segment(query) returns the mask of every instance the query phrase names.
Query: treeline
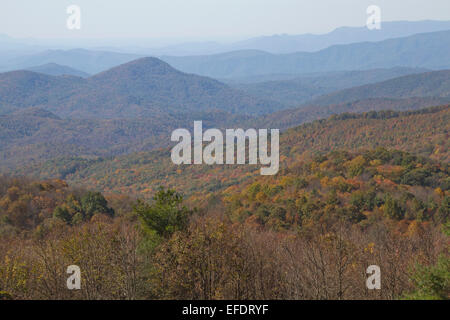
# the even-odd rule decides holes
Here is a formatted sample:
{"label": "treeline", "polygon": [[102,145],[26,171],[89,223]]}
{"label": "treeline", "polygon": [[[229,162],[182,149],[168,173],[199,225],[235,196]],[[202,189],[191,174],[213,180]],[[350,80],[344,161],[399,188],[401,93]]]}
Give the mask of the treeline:
{"label": "treeline", "polygon": [[[50,228],[27,239],[3,236],[0,245],[0,296],[11,299],[386,299],[417,298],[448,299],[449,287],[448,271],[449,259],[445,254],[448,244],[441,227],[418,223],[413,232],[404,232],[401,225],[387,221],[379,221],[369,227],[361,227],[341,220],[333,226],[317,225],[306,228],[301,232],[276,232],[246,224],[236,224],[220,213],[209,212],[208,216],[192,212],[182,207],[174,192],[161,190],[162,199],[135,209],[133,217],[112,218],[100,215],[83,225],[71,226],[55,219]],[[368,290],[366,286],[366,267],[376,264],[381,268],[382,290]],[[66,283],[68,276],[66,270],[69,265],[78,265],[81,270],[81,290],[67,290]],[[158,212],[165,212],[170,219],[161,219]]]}
{"label": "treeline", "polygon": [[423,109],[406,111],[385,110],[379,111],[371,111],[360,113],[361,114],[355,113],[349,113],[347,112],[333,115],[327,120],[331,121],[335,120],[358,119],[386,119],[397,118],[401,116],[420,115],[427,114],[431,114],[443,111],[449,108],[448,104],[443,106],[437,106]]}

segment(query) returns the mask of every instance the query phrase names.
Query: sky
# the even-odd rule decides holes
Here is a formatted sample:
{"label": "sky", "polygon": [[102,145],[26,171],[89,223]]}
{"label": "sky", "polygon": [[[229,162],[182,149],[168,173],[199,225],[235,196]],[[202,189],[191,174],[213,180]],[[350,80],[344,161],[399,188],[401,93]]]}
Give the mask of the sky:
{"label": "sky", "polygon": [[[381,9],[381,16],[383,21],[410,20],[450,20],[450,0],[260,0],[0,0],[0,33],[15,37],[80,39],[93,38],[136,38],[209,40],[228,39],[232,40],[256,36],[279,34],[327,33],[340,26],[364,26],[367,18],[366,10],[369,5],[378,5]],[[65,26],[68,15],[65,11],[69,5],[78,5],[81,10],[81,30],[70,30]]]}

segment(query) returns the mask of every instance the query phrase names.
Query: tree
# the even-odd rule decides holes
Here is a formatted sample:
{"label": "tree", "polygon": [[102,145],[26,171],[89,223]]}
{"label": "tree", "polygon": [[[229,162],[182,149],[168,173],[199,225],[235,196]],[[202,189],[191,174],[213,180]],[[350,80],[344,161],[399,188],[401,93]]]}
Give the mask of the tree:
{"label": "tree", "polygon": [[85,219],[89,220],[93,215],[98,214],[106,214],[112,216],[114,215],[114,210],[108,207],[108,203],[104,197],[100,192],[94,192],[90,191],[86,193],[86,194],[82,196],[80,201],[81,203],[81,207],[83,211]]}
{"label": "tree", "polygon": [[401,220],[404,216],[404,211],[400,204],[398,200],[394,199],[390,194],[386,194],[385,199],[384,207],[384,211],[385,215],[392,219]]}
{"label": "tree", "polygon": [[450,258],[443,255],[439,257],[436,265],[428,266],[417,265],[415,270],[410,279],[414,285],[415,289],[416,290],[406,296],[407,299],[418,300],[446,300],[450,299]]}
{"label": "tree", "polygon": [[450,214],[450,198],[449,196],[445,196],[440,207],[438,211],[438,220],[443,223],[447,222],[448,219]]}
{"label": "tree", "polygon": [[160,237],[169,238],[174,232],[183,230],[187,227],[189,218],[192,212],[186,207],[182,205],[183,199],[182,195],[171,189],[166,190],[161,186],[153,198],[153,204],[148,204],[140,200],[139,199],[133,210],[138,215],[146,229],[156,232]]}
{"label": "tree", "polygon": [[72,218],[71,214],[69,212],[68,208],[64,205],[56,207],[53,214],[54,218],[57,218],[62,220],[67,223],[70,223]]}

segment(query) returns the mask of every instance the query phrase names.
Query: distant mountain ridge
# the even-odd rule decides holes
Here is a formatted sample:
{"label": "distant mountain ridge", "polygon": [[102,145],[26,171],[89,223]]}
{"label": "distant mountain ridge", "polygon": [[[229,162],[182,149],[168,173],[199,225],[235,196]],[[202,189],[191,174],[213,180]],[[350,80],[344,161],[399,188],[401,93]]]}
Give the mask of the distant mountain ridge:
{"label": "distant mountain ridge", "polygon": [[66,75],[78,76],[79,77],[86,78],[90,76],[88,73],[78,70],[72,68],[67,66],[59,65],[55,63],[48,63],[43,65],[27,68],[26,70],[55,76]]}
{"label": "distant mountain ridge", "polygon": [[101,51],[97,51],[82,49],[58,50],[51,49],[53,50],[47,50],[34,54],[25,54],[3,62],[0,66],[0,71],[6,72],[7,71],[21,70],[51,63],[65,66],[90,74],[94,74],[139,58],[144,56],[143,55]]}
{"label": "distant mountain ridge", "polygon": [[235,50],[255,49],[265,51],[272,53],[289,53],[302,51],[307,52],[312,52],[321,50],[334,45],[341,45],[362,42],[375,42],[395,38],[405,37],[421,33],[427,33],[448,30],[450,30],[450,21],[437,21],[426,20],[422,21],[396,21],[382,22],[382,29],[369,30],[366,26],[360,27],[339,27],[328,33],[324,34],[279,35],[267,36],[259,37],[246,40],[233,44]]}
{"label": "distant mountain ridge", "polygon": [[230,52],[221,54],[205,56],[187,56],[183,57],[163,56],[162,59],[181,71],[217,78],[231,78],[273,74],[303,74],[315,72],[323,72],[353,70],[364,70],[382,68],[402,67],[436,69],[443,69],[450,68],[450,55],[443,53],[450,52],[450,31],[439,31],[441,32],[426,33],[400,38],[386,40],[378,42],[365,42],[343,45],[336,45],[317,52],[300,52],[288,54],[272,54],[262,51],[253,50],[247,51]]}
{"label": "distant mountain ridge", "polygon": [[[370,30],[365,26],[343,26],[326,33],[279,34],[259,36],[237,41],[204,40],[175,43],[164,45],[159,41],[153,41],[149,39],[140,39],[123,41],[110,39],[92,39],[76,41],[69,39],[56,41],[35,39],[21,39],[0,35],[0,49],[28,55],[37,53],[49,47],[54,48],[61,46],[65,48],[89,48],[89,50],[106,50],[115,53],[121,52],[132,53],[142,56],[159,56],[168,55],[172,56],[207,55],[243,50],[259,50],[275,54],[281,54],[299,52],[312,52],[319,51],[334,45],[341,45],[368,41],[373,42],[402,37],[410,36],[416,34],[450,30],[450,21],[424,20],[420,21],[383,21],[381,30]],[[0,53],[0,70],[10,71],[14,69],[5,69],[5,64]],[[116,66],[110,65],[102,70],[93,72],[70,66],[92,74]],[[42,61],[33,65],[39,65],[51,62],[66,64],[61,61]],[[15,65],[14,70],[22,69],[31,65]],[[18,54],[14,54],[6,59],[7,64],[12,63],[11,59]]]}
{"label": "distant mountain ridge", "polygon": [[140,53],[149,54],[159,56],[166,55],[181,56],[218,54],[227,52],[245,50],[259,50],[274,54],[282,54],[298,52],[313,52],[325,49],[334,45],[342,45],[361,42],[372,42],[381,41],[389,39],[410,36],[416,34],[450,30],[450,21],[442,21],[425,20],[421,21],[383,21],[381,30],[369,30],[366,26],[352,27],[345,26],[337,28],[328,33],[316,34],[311,33],[297,34],[279,34],[254,37],[247,39],[229,43],[221,43],[213,41],[201,41],[176,44],[155,48],[146,49],[142,48],[136,52]]}
{"label": "distant mountain ridge", "polygon": [[[62,65],[90,74],[95,74],[145,56],[158,56],[179,70],[220,79],[275,74],[302,74],[314,72],[323,72],[397,67],[398,66],[437,69],[450,68],[450,63],[444,55],[437,55],[438,52],[449,52],[449,43],[450,21],[398,21],[396,22],[384,22],[381,30],[369,30],[365,27],[341,27],[327,34],[277,35],[253,38],[226,45],[210,43],[187,43],[156,49],[142,47],[110,46],[105,49],[53,49],[45,50],[45,45],[35,46],[39,41],[27,45],[25,40],[13,39],[5,36],[0,41],[0,72],[26,69],[51,63]],[[16,49],[10,48],[11,45],[18,45]]]}

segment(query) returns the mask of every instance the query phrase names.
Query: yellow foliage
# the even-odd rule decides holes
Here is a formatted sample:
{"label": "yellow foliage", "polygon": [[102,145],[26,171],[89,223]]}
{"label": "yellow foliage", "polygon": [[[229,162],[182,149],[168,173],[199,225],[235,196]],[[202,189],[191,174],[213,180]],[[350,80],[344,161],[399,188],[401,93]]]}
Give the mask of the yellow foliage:
{"label": "yellow foliage", "polygon": [[434,190],[434,191],[438,196],[443,197],[445,196],[445,192],[439,187]]}
{"label": "yellow foliage", "polygon": [[373,159],[375,160],[371,160],[370,163],[371,166],[380,166],[381,164],[381,160],[377,159]]}

